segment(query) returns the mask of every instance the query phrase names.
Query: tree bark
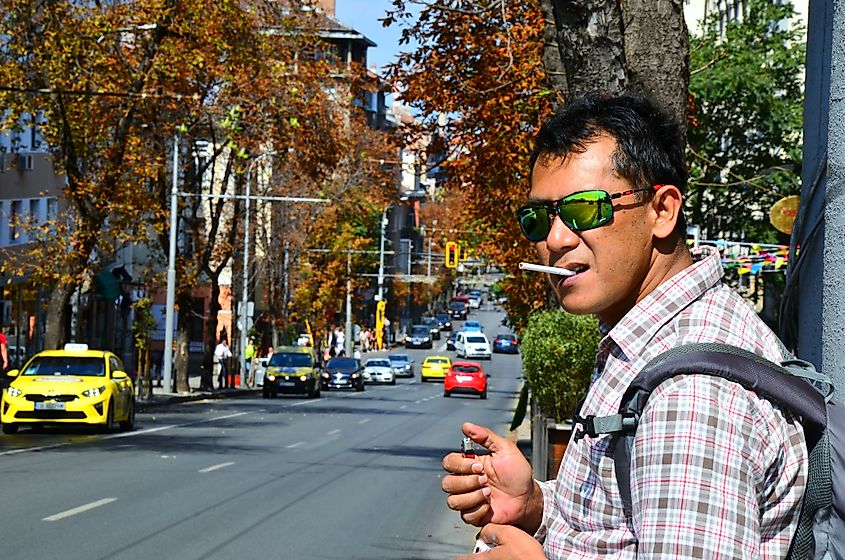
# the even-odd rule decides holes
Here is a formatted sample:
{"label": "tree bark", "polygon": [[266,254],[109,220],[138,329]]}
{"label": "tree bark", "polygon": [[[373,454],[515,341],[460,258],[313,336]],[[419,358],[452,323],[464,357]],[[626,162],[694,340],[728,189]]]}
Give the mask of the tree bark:
{"label": "tree bark", "polygon": [[[563,98],[570,99],[592,91],[603,91],[613,95],[632,93],[646,96],[674,119],[685,134],[689,76],[689,38],[684,18],[682,0],[539,0],[547,20],[546,41],[543,60],[549,82]],[[555,54],[552,42],[556,39],[558,48]],[[564,77],[559,76],[563,67]]]}
{"label": "tree bark", "polygon": [[620,4],[625,25],[625,58],[627,62],[628,89],[646,96],[677,122],[685,138],[689,84],[689,36],[683,13],[683,0],[626,0]]}
{"label": "tree bark", "polygon": [[544,29],[543,64],[545,68],[548,86],[555,94],[555,107],[565,102],[568,88],[565,69],[562,62],[558,40],[555,20],[553,0],[540,0],[540,7],[544,17]]}
{"label": "tree bark", "polygon": [[[560,63],[564,70],[567,90],[563,95],[567,100],[593,91],[603,91],[614,95],[623,93],[627,84],[624,35],[621,9],[618,0],[610,3],[606,0],[543,0],[545,4],[551,3],[555,25]],[[547,71],[556,72],[558,67],[553,61],[551,67],[547,66]],[[548,64],[545,56],[544,63]]]}
{"label": "tree bark", "polygon": [[180,317],[176,340],[176,349],[174,361],[175,377],[174,381],[175,391],[181,393],[190,391],[188,380],[189,358],[189,335],[187,323],[188,315],[189,311],[180,308]]}
{"label": "tree bark", "polygon": [[62,284],[57,284],[53,289],[47,307],[45,322],[45,328],[44,349],[60,349],[66,340],[66,331],[65,327],[67,316],[67,307],[75,286]]}

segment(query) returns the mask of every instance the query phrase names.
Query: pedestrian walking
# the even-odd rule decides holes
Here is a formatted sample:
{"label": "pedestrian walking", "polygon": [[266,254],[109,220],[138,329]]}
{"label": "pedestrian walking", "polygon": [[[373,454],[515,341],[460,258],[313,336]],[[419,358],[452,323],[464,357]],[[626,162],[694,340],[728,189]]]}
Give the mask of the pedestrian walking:
{"label": "pedestrian walking", "polygon": [[218,384],[218,389],[223,389],[231,386],[229,383],[229,375],[228,360],[233,356],[229,348],[227,339],[222,338],[216,347],[214,353],[214,366]]}
{"label": "pedestrian walking", "polygon": [[339,326],[337,326],[334,333],[334,356],[345,356],[345,334],[343,329]]}
{"label": "pedestrian walking", "polygon": [[788,356],[783,344],[738,294],[723,283],[720,255],[714,248],[688,249],[682,203],[688,177],[679,129],[644,98],[593,94],[570,103],[542,127],[530,162],[528,203],[516,213],[522,232],[535,246],[541,265],[567,270],[567,274],[546,274],[560,305],[569,313],[597,315],[602,333],[590,388],[579,412],[556,479],[534,481],[531,467],[514,443],[484,427],[466,422],[462,432],[490,453],[471,457],[455,452],[444,457],[442,488],[448,495],[447,504],[469,524],[481,526],[480,539],[493,544],[498,559],[639,558],[755,558],[771,560],[787,558],[798,523],[807,477],[808,453],[800,421],[769,400],[725,378],[706,375],[681,375],[667,380],[652,393],[640,417],[630,453],[630,509],[624,508],[615,467],[611,435],[592,432],[589,419],[615,415],[630,383],[649,361],[671,348],[694,342],[715,342],[737,346],[779,363]]}
{"label": "pedestrian walking", "polygon": [[254,377],[256,352],[255,339],[250,338],[244,351],[245,369],[245,379],[242,379],[241,387],[254,387]]}

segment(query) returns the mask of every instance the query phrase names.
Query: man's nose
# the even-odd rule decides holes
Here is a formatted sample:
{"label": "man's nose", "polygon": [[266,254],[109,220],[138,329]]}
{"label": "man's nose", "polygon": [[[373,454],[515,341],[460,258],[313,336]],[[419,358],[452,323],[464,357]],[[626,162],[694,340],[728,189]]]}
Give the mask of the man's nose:
{"label": "man's nose", "polygon": [[547,237],[546,241],[549,251],[553,253],[557,253],[564,252],[577,246],[580,242],[580,237],[567,226],[563,222],[558,216],[555,216],[551,224],[550,231]]}

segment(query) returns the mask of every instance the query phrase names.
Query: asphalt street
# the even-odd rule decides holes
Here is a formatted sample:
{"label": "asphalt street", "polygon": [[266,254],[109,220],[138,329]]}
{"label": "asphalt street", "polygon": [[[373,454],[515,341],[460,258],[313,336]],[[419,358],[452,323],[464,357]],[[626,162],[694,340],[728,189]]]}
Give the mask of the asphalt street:
{"label": "asphalt street", "polygon": [[[415,361],[416,378],[399,380],[395,386],[368,385],[365,392],[324,392],[322,398],[310,400],[295,395],[269,400],[254,397],[180,403],[139,415],[134,432],[101,434],[92,430],[48,428],[38,433],[25,429],[15,435],[0,436],[0,558],[9,559],[265,559],[443,559],[464,553],[473,546],[475,529],[464,525],[457,514],[447,509],[440,486],[442,455],[459,447],[461,422],[471,420],[504,432],[512,418],[521,375],[520,356],[498,354],[482,364],[491,376],[487,401],[469,396],[443,397],[442,383],[420,383],[419,367],[426,354],[445,354],[445,334],[432,350],[407,350]],[[482,322],[489,337],[506,330],[498,325],[502,314],[486,310],[469,316]]]}

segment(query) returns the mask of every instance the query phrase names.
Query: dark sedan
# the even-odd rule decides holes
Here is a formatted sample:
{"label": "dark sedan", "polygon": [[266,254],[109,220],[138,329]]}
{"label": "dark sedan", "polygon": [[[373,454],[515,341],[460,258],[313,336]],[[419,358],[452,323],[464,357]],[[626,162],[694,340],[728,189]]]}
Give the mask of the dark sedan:
{"label": "dark sedan", "polygon": [[509,353],[514,354],[518,353],[518,340],[516,336],[512,334],[498,334],[493,343],[493,353]]}
{"label": "dark sedan", "polygon": [[329,360],[322,375],[322,389],[353,389],[357,391],[365,391],[363,368],[359,359],[344,357],[334,357]]}
{"label": "dark sedan", "polygon": [[434,316],[440,324],[440,329],[443,331],[452,331],[453,328],[452,323],[450,316],[446,313],[439,313]]}

